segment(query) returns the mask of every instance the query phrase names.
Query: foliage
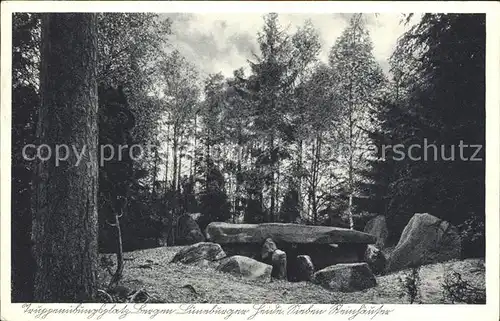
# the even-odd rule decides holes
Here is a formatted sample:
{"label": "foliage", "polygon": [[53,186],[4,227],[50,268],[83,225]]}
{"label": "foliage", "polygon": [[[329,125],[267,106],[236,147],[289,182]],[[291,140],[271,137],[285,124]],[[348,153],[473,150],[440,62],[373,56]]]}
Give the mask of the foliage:
{"label": "foliage", "polygon": [[31,253],[31,246],[32,208],[31,196],[33,192],[33,176],[34,170],[33,163],[25,159],[22,154],[23,148],[28,144],[36,142],[36,125],[38,117],[38,110],[40,103],[38,78],[40,33],[40,22],[38,14],[22,13],[12,14],[12,135],[11,171],[12,181],[12,208],[11,212],[12,240],[12,296],[13,302],[26,302],[32,300],[33,273],[33,259]]}
{"label": "foliage", "polygon": [[461,224],[457,226],[460,232],[461,239],[462,243],[462,257],[484,257],[486,248],[485,246],[486,242],[485,231],[485,226],[484,217],[472,215]]}
{"label": "foliage", "polygon": [[[158,75],[158,65],[166,59],[165,49],[169,44],[168,38],[171,33],[171,21],[156,13],[98,13],[98,32],[99,36],[98,51],[98,84],[103,87],[122,87],[128,101],[130,109],[134,114],[136,122],[131,133],[134,140],[144,146],[148,144],[156,144],[160,132],[158,123],[161,115],[161,104],[157,97],[149,95],[156,87]],[[152,172],[151,158],[144,157],[135,161],[136,170]],[[151,182],[155,180],[151,177],[146,176],[141,180]]]}
{"label": "foliage", "polygon": [[[115,215],[127,212],[128,206],[128,201],[132,184],[136,183],[134,178],[132,154],[127,150],[119,156],[111,155],[116,152],[118,146],[133,145],[131,131],[135,124],[135,117],[131,112],[122,89],[106,88],[101,87],[99,91],[99,146],[112,146],[113,153],[107,149],[101,148],[98,159],[111,159],[103,163],[99,168],[99,190],[98,197],[99,215],[101,242],[108,242],[115,243],[117,239],[113,242],[102,237],[108,233],[115,234],[115,228],[110,224],[115,224]],[[116,249],[118,244],[112,247]],[[123,242],[120,238],[118,242]]]}
{"label": "foliage", "polygon": [[[462,223],[472,214],[484,222],[484,199],[485,85],[485,16],[477,14],[466,15],[452,14],[425,14],[420,21],[402,36],[391,59],[391,70],[393,77],[389,89],[378,102],[374,117],[380,128],[370,132],[380,151],[383,144],[394,146],[401,143],[406,148],[417,143],[421,148],[412,149],[412,160],[408,157],[394,161],[394,153],[386,155],[385,160],[379,158],[372,163],[372,167],[365,174],[371,184],[368,188],[384,204],[382,213],[387,214],[389,229],[393,240],[397,238],[412,215],[417,212],[426,212],[457,225]],[[465,148],[462,155],[458,148],[460,143],[483,146],[475,157],[484,161],[469,160],[476,148]],[[444,159],[454,153],[453,160]]]}
{"label": "foliage", "polygon": [[279,214],[279,218],[280,222],[291,223],[299,223],[300,219],[299,200],[298,191],[291,187],[285,194],[280,210]]}
{"label": "foliage", "polygon": [[201,229],[204,230],[209,223],[215,221],[227,221],[230,217],[230,206],[226,192],[224,187],[225,183],[222,174],[210,158],[206,163],[200,165],[200,171],[207,173],[198,180],[203,187],[200,192],[199,198],[200,208],[202,215],[198,221]]}
{"label": "foliage", "polygon": [[453,303],[480,304],[486,304],[486,292],[484,288],[480,288],[476,287],[466,280],[463,279],[460,273],[455,271],[451,271],[446,275],[442,284],[443,293],[444,299]]}
{"label": "foliage", "polygon": [[251,74],[246,81],[247,98],[251,100],[254,113],[252,130],[255,134],[252,151],[254,157],[254,166],[258,169],[250,177],[257,178],[259,182],[252,183],[253,187],[261,186],[251,202],[259,201],[264,203],[260,206],[268,213],[264,219],[271,221],[278,220],[279,190],[280,179],[286,179],[283,170],[284,161],[290,158],[291,153],[290,146],[294,139],[294,133],[293,123],[295,108],[290,108],[293,104],[295,87],[307,73],[307,69],[316,59],[320,47],[318,35],[309,21],[294,34],[290,35],[279,23],[278,15],[273,13],[264,16],[264,27],[258,34],[258,41],[261,55],[255,55],[255,62],[250,62]]}

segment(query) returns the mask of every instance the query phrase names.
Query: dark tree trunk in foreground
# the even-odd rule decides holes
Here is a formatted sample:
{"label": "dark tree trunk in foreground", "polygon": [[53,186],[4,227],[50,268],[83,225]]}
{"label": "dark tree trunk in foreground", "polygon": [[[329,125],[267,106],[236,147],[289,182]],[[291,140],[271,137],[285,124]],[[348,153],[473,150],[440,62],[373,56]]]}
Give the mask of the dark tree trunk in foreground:
{"label": "dark tree trunk in foreground", "polygon": [[[47,161],[38,163],[37,174],[36,212],[33,223],[34,253],[37,264],[34,291],[35,302],[86,302],[94,300],[97,286],[97,243],[98,231],[97,208],[97,184],[98,180],[97,153],[98,132],[97,121],[98,102],[96,76],[96,54],[97,39],[96,18],[94,14],[48,14],[43,16],[42,29],[41,70],[41,94],[42,102],[37,132],[40,144],[48,144],[52,149],[52,157]],[[69,159],[55,166],[55,144],[66,144],[69,148]],[[73,151],[73,147],[84,155],[78,165],[76,155]],[[61,158],[66,151],[61,148]]]}

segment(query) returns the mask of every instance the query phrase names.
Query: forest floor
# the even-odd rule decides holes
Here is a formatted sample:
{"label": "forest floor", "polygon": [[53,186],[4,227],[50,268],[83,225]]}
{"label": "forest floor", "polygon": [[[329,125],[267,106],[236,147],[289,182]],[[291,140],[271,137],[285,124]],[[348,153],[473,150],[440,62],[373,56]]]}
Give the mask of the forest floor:
{"label": "forest floor", "polygon": [[[173,257],[182,247],[161,247],[124,253],[125,260],[124,275],[121,284],[133,290],[145,289],[151,297],[150,302],[165,303],[239,303],[246,304],[250,303],[315,304],[356,303],[377,304],[408,304],[408,298],[401,295],[404,291],[399,278],[409,271],[401,271],[382,276],[377,276],[377,286],[360,292],[348,293],[332,292],[310,282],[292,282],[282,281],[262,282],[245,280],[227,273],[218,272],[212,268],[176,263],[170,263]],[[420,272],[420,303],[442,304],[451,302],[444,299],[442,285],[446,274],[453,271],[460,272],[463,279],[480,288],[485,289],[485,278],[484,259],[467,259],[422,266]],[[99,274],[100,280],[104,285],[109,279],[109,273],[102,269]]]}

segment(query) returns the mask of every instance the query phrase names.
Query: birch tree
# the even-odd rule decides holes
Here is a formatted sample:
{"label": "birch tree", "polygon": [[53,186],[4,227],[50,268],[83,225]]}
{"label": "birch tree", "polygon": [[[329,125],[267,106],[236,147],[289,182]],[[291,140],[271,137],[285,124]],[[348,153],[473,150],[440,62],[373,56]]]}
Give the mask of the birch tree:
{"label": "birch tree", "polygon": [[345,188],[348,200],[347,212],[350,228],[354,228],[353,213],[353,198],[356,192],[355,187],[358,180],[357,170],[366,165],[364,158],[367,152],[368,141],[366,133],[362,128],[368,121],[368,114],[374,103],[375,98],[384,80],[383,74],[372,53],[373,46],[363,18],[362,14],[356,14],[351,19],[348,26],[343,32],[329,53],[329,61],[338,96],[337,104],[341,107],[343,120],[338,131],[342,144],[342,151],[347,151],[343,161],[345,170],[343,174],[346,178]]}

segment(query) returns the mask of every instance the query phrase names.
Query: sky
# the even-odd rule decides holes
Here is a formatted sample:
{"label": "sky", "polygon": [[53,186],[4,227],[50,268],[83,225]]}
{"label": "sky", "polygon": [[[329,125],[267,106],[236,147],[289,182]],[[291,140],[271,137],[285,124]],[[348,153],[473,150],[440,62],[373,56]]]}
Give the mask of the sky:
{"label": "sky", "polygon": [[[248,68],[247,60],[252,59],[253,53],[258,53],[257,34],[262,28],[263,24],[262,14],[236,14],[232,13],[210,14],[178,13],[174,14],[166,14],[173,20],[171,41],[172,47],[178,50],[197,67],[203,77],[211,73],[221,72],[226,76],[231,76],[234,70],[243,67]],[[382,14],[364,14],[365,20],[374,46],[373,54],[386,74],[389,68],[388,60],[396,45],[397,40],[409,27],[401,23],[402,15],[394,13],[386,13]],[[293,33],[309,18],[312,22],[319,34],[322,47],[319,56],[321,61],[327,62],[328,52],[342,32],[347,26],[352,14],[336,13],[326,14],[279,14],[279,20],[281,25],[288,28],[288,32]]]}

